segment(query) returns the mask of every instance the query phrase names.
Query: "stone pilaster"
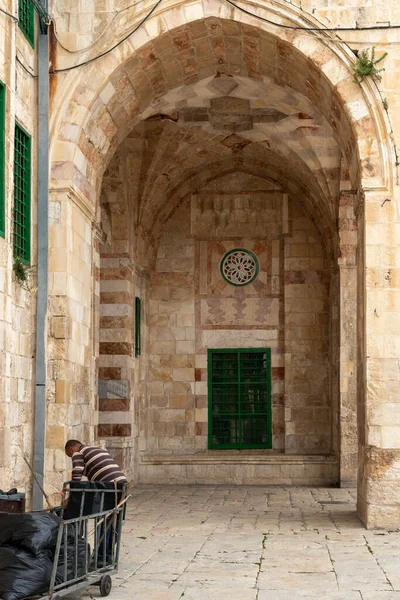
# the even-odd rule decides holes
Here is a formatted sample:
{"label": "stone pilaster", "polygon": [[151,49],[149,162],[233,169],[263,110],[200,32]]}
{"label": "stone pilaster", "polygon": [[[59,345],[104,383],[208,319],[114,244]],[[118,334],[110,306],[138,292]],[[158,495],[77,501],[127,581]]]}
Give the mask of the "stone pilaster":
{"label": "stone pilaster", "polygon": [[134,348],[133,342],[134,320],[134,292],[132,266],[130,260],[124,255],[118,255],[106,254],[101,257],[100,286],[100,354],[98,387],[99,401],[99,414],[98,437],[130,437],[132,433],[131,402],[131,392]]}
{"label": "stone pilaster", "polygon": [[[137,266],[125,255],[108,254],[102,254],[100,274],[100,348],[98,390],[99,400],[99,414],[98,437],[105,439],[106,445],[117,461],[124,469],[129,479],[137,479],[138,474],[135,466],[138,459],[137,437],[141,399],[146,398],[147,373],[146,334],[146,317],[148,274]],[[134,335],[135,327],[135,295],[141,299],[142,307],[141,334],[141,355],[136,357]]]}
{"label": "stone pilaster", "polygon": [[93,375],[95,360],[92,334],[93,326],[95,287],[94,272],[94,210],[84,197],[70,189],[52,190],[50,197],[49,216],[49,283],[48,392],[46,443],[46,489],[51,494],[58,494],[70,466],[65,460],[64,449],[65,442],[70,436],[86,442],[93,441],[95,436],[95,379]]}
{"label": "stone pilaster", "polygon": [[365,196],[365,221],[364,228],[365,242],[364,269],[359,268],[360,286],[365,282],[366,297],[359,332],[359,346],[363,353],[363,365],[359,369],[358,389],[363,395],[359,404],[359,437],[360,465],[358,487],[358,511],[367,528],[397,528],[400,521],[400,372],[399,364],[400,348],[400,254],[399,248],[400,226],[398,219],[398,198],[389,197],[386,193],[368,192]]}
{"label": "stone pilaster", "polygon": [[356,484],[358,463],[357,440],[357,282],[356,257],[358,237],[356,217],[354,211],[358,192],[344,191],[340,193],[339,208],[339,235],[340,255],[339,262],[340,316],[340,356],[339,360],[340,426],[340,482],[342,487],[352,486]]}

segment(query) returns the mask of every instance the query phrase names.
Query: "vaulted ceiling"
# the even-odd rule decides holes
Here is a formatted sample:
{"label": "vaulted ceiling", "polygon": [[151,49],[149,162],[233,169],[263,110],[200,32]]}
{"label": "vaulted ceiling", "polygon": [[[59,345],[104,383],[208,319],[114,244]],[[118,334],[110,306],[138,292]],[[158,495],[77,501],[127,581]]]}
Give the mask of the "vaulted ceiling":
{"label": "vaulted ceiling", "polygon": [[258,80],[218,72],[213,76],[178,88],[164,95],[161,101],[143,111],[142,120],[122,143],[105,174],[105,186],[119,170],[116,166],[124,156],[124,176],[129,182],[126,193],[134,215],[135,225],[152,237],[156,236],[165,221],[183,198],[199,190],[210,180],[228,172],[240,170],[273,180],[284,190],[303,203],[314,217],[327,242],[332,238],[337,215],[337,199],[343,167],[342,154],[331,127],[324,117],[309,100],[297,92],[278,85],[266,77]]}
{"label": "vaulted ceiling", "polygon": [[[359,179],[359,161],[352,127],[336,90],[318,67],[331,59],[331,54],[321,52],[311,61],[287,40],[280,39],[264,31],[238,22],[210,17],[167,31],[140,48],[117,67],[89,109],[87,122],[79,144],[81,155],[88,157],[84,179],[77,171],[74,182],[93,195],[104,169],[104,162],[108,163],[130,131],[129,140],[137,161],[139,154],[152,154],[152,165],[140,159],[138,164],[142,179],[146,176],[147,182],[139,184],[149,195],[141,199],[141,214],[145,214],[147,201],[151,214],[159,210],[150,198],[150,189],[163,189],[161,177],[170,178],[168,191],[163,192],[165,198],[177,183],[171,173],[176,169],[183,178],[206,167],[207,157],[214,163],[216,154],[220,160],[239,153],[253,161],[254,155],[261,158],[264,151],[269,162],[274,163],[270,151],[281,157],[281,170],[297,178],[296,184],[315,191],[322,198],[330,218],[334,218],[339,176],[339,171],[356,187]],[[361,167],[373,173],[375,150],[370,147],[368,164]],[[161,121],[157,135],[149,121]],[[162,149],[167,147],[169,154],[161,159]],[[101,141],[100,154],[95,152]],[[169,152],[173,146],[175,159]]]}

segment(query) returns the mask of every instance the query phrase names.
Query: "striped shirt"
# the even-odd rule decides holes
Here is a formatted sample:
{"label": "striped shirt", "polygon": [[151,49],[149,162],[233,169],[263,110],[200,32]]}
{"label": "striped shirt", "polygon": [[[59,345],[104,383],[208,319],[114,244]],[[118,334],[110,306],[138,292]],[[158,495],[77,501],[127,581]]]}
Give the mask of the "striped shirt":
{"label": "striped shirt", "polygon": [[125,475],[106,450],[94,446],[82,445],[79,450],[73,454],[72,459],[73,468],[72,471],[72,481],[80,481],[84,475],[89,481],[108,482],[127,482]]}

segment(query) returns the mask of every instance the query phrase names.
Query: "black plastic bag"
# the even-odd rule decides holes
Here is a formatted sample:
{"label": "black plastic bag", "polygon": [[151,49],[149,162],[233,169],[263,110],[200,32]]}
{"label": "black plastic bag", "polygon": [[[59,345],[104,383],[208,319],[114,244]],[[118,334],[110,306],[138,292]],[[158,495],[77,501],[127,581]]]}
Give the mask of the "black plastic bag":
{"label": "black plastic bag", "polygon": [[[61,544],[57,567],[55,584],[58,585],[69,581],[76,578],[83,577],[87,572],[87,568],[90,557],[90,547],[83,538],[78,538],[77,545],[77,553],[74,551],[76,550],[74,536],[69,536],[66,548],[67,570],[65,575],[65,547],[63,542],[62,546]],[[75,556],[77,556],[77,569],[75,572]]]}
{"label": "black plastic bag", "polygon": [[49,513],[22,513],[18,514],[0,513],[0,546],[7,544],[15,546],[20,546],[29,550],[35,554],[39,553],[46,549],[53,548],[56,544],[58,532],[61,521],[59,517]]}
{"label": "black plastic bag", "polygon": [[0,549],[0,598],[3,600],[20,600],[27,597],[46,592],[49,588],[52,570],[52,561],[48,553],[45,552],[35,555],[29,551],[22,548],[9,546],[2,546]]}

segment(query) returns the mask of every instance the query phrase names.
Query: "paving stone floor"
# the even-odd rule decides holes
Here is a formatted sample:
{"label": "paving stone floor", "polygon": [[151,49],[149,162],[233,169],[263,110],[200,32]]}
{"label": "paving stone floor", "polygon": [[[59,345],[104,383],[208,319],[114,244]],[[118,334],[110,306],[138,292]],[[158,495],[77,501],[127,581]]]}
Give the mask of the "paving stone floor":
{"label": "paving stone floor", "polygon": [[110,600],[301,600],[400,600],[400,532],[367,532],[355,515],[355,490],[321,488],[295,488],[255,486],[140,486],[133,489],[123,534],[120,570],[114,578]]}

